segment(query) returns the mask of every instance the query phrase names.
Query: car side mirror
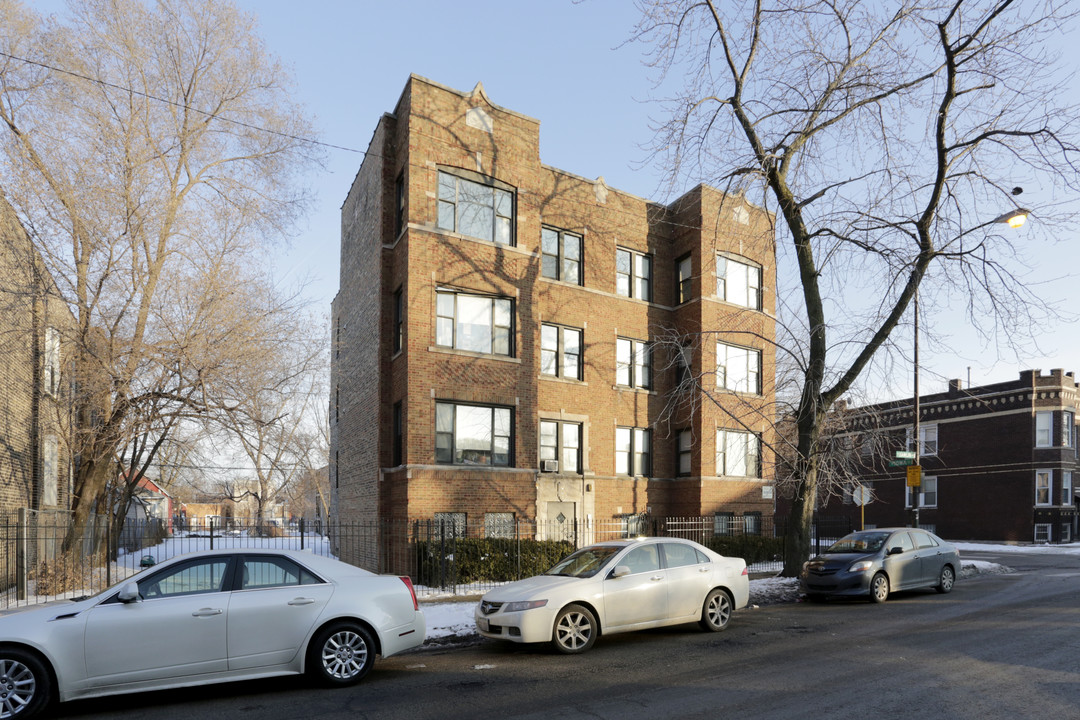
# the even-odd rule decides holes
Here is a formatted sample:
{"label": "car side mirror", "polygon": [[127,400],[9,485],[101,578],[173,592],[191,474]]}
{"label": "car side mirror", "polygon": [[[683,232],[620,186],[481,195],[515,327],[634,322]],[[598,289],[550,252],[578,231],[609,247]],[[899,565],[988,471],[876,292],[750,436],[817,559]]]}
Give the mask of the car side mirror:
{"label": "car side mirror", "polygon": [[631,572],[630,567],[623,565],[619,565],[614,568],[611,574],[611,578],[619,578],[630,574]]}
{"label": "car side mirror", "polygon": [[892,555],[899,554],[903,552],[903,548],[900,546],[894,546],[888,550],[887,555]]}
{"label": "car side mirror", "polygon": [[138,586],[138,584],[134,582],[130,582],[123,586],[117,596],[117,599],[122,603],[131,603],[139,601],[140,597]]}

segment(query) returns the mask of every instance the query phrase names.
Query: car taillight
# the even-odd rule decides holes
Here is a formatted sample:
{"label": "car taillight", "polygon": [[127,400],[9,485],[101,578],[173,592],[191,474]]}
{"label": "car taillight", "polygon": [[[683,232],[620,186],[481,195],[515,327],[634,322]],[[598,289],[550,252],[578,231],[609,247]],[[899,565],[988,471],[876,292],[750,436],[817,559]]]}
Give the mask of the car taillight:
{"label": "car taillight", "polygon": [[414,587],[411,580],[409,576],[399,576],[408,589],[413,601],[414,607],[414,611],[419,609],[417,598]]}
{"label": "car taillight", "polygon": [[742,570],[741,575],[747,575],[749,574],[748,567],[744,566],[744,567]]}

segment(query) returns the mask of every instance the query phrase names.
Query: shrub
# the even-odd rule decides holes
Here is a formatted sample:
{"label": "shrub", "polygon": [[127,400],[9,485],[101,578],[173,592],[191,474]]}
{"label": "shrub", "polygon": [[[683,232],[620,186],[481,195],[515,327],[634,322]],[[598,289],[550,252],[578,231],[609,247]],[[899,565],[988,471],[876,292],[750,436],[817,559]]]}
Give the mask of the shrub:
{"label": "shrub", "polygon": [[455,538],[444,541],[416,541],[415,546],[418,562],[418,585],[441,586],[449,584],[469,584],[481,582],[507,582],[543,573],[575,549],[573,543],[566,541],[490,538]]}
{"label": "shrub", "polygon": [[783,555],[783,538],[769,537],[757,535],[718,535],[711,538],[704,544],[715,552],[726,556],[743,558],[748,565],[761,562],[770,562]]}

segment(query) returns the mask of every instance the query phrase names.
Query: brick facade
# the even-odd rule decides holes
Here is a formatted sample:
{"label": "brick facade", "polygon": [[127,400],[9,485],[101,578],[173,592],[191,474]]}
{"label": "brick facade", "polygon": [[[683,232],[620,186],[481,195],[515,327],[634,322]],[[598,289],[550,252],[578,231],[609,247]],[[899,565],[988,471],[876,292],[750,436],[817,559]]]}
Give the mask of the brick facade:
{"label": "brick facade", "polygon": [[[332,310],[331,482],[340,519],[426,519],[437,513],[465,513],[471,522],[487,513],[512,513],[516,519],[547,521],[570,510],[579,523],[631,514],[698,515],[721,511],[772,513],[770,436],[774,370],[775,267],[771,216],[738,198],[701,185],[666,207],[545,165],[539,159],[539,121],[492,104],[480,86],[466,94],[412,75],[393,114],[384,115],[342,209],[341,282]],[[507,467],[438,463],[436,407],[440,403],[511,410],[510,459]],[[509,353],[477,352],[440,341],[439,291],[451,305],[488,297],[513,303]],[[450,191],[440,185],[440,172],[448,182],[508,192],[513,202],[509,244],[439,227]],[[581,333],[582,377],[554,377],[541,371],[541,326],[546,323]],[[580,463],[576,472],[540,472],[540,426],[543,421],[570,423],[580,428]],[[759,465],[745,477],[725,476],[716,469],[717,428],[751,431],[763,439]],[[717,340],[760,353],[759,383],[751,392],[717,391]],[[580,283],[545,277],[541,227],[581,237]],[[718,256],[758,269],[761,311],[725,301],[717,296]],[[650,388],[630,387],[615,381],[618,340],[653,344]],[[618,427],[651,431],[651,467],[647,474],[617,473],[615,446]],[[617,248],[651,259],[651,297],[626,297],[618,292]],[[675,345],[665,346],[666,337],[690,344],[691,369],[716,403],[697,392],[673,401],[678,380]],[[691,431],[690,472],[679,476],[678,433]],[[690,256],[690,294],[680,302],[676,261]],[[395,412],[400,412],[400,439],[395,437]]]}

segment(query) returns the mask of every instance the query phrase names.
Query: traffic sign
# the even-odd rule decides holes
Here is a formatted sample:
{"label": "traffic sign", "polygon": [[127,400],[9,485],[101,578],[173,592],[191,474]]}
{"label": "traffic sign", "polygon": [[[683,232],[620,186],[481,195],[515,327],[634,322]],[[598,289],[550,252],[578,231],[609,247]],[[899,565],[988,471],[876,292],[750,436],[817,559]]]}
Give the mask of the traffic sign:
{"label": "traffic sign", "polygon": [[889,460],[887,464],[890,467],[896,467],[909,466],[913,464],[914,460],[912,459],[896,459],[894,460]]}
{"label": "traffic sign", "polygon": [[914,460],[916,457],[915,451],[895,451],[895,457],[901,459],[910,459]]}
{"label": "traffic sign", "polygon": [[912,465],[907,467],[907,486],[912,487],[919,487],[921,484],[921,466],[917,465]]}
{"label": "traffic sign", "polygon": [[869,488],[860,484],[859,486],[855,488],[852,494],[854,503],[862,507],[871,501],[871,493]]}

